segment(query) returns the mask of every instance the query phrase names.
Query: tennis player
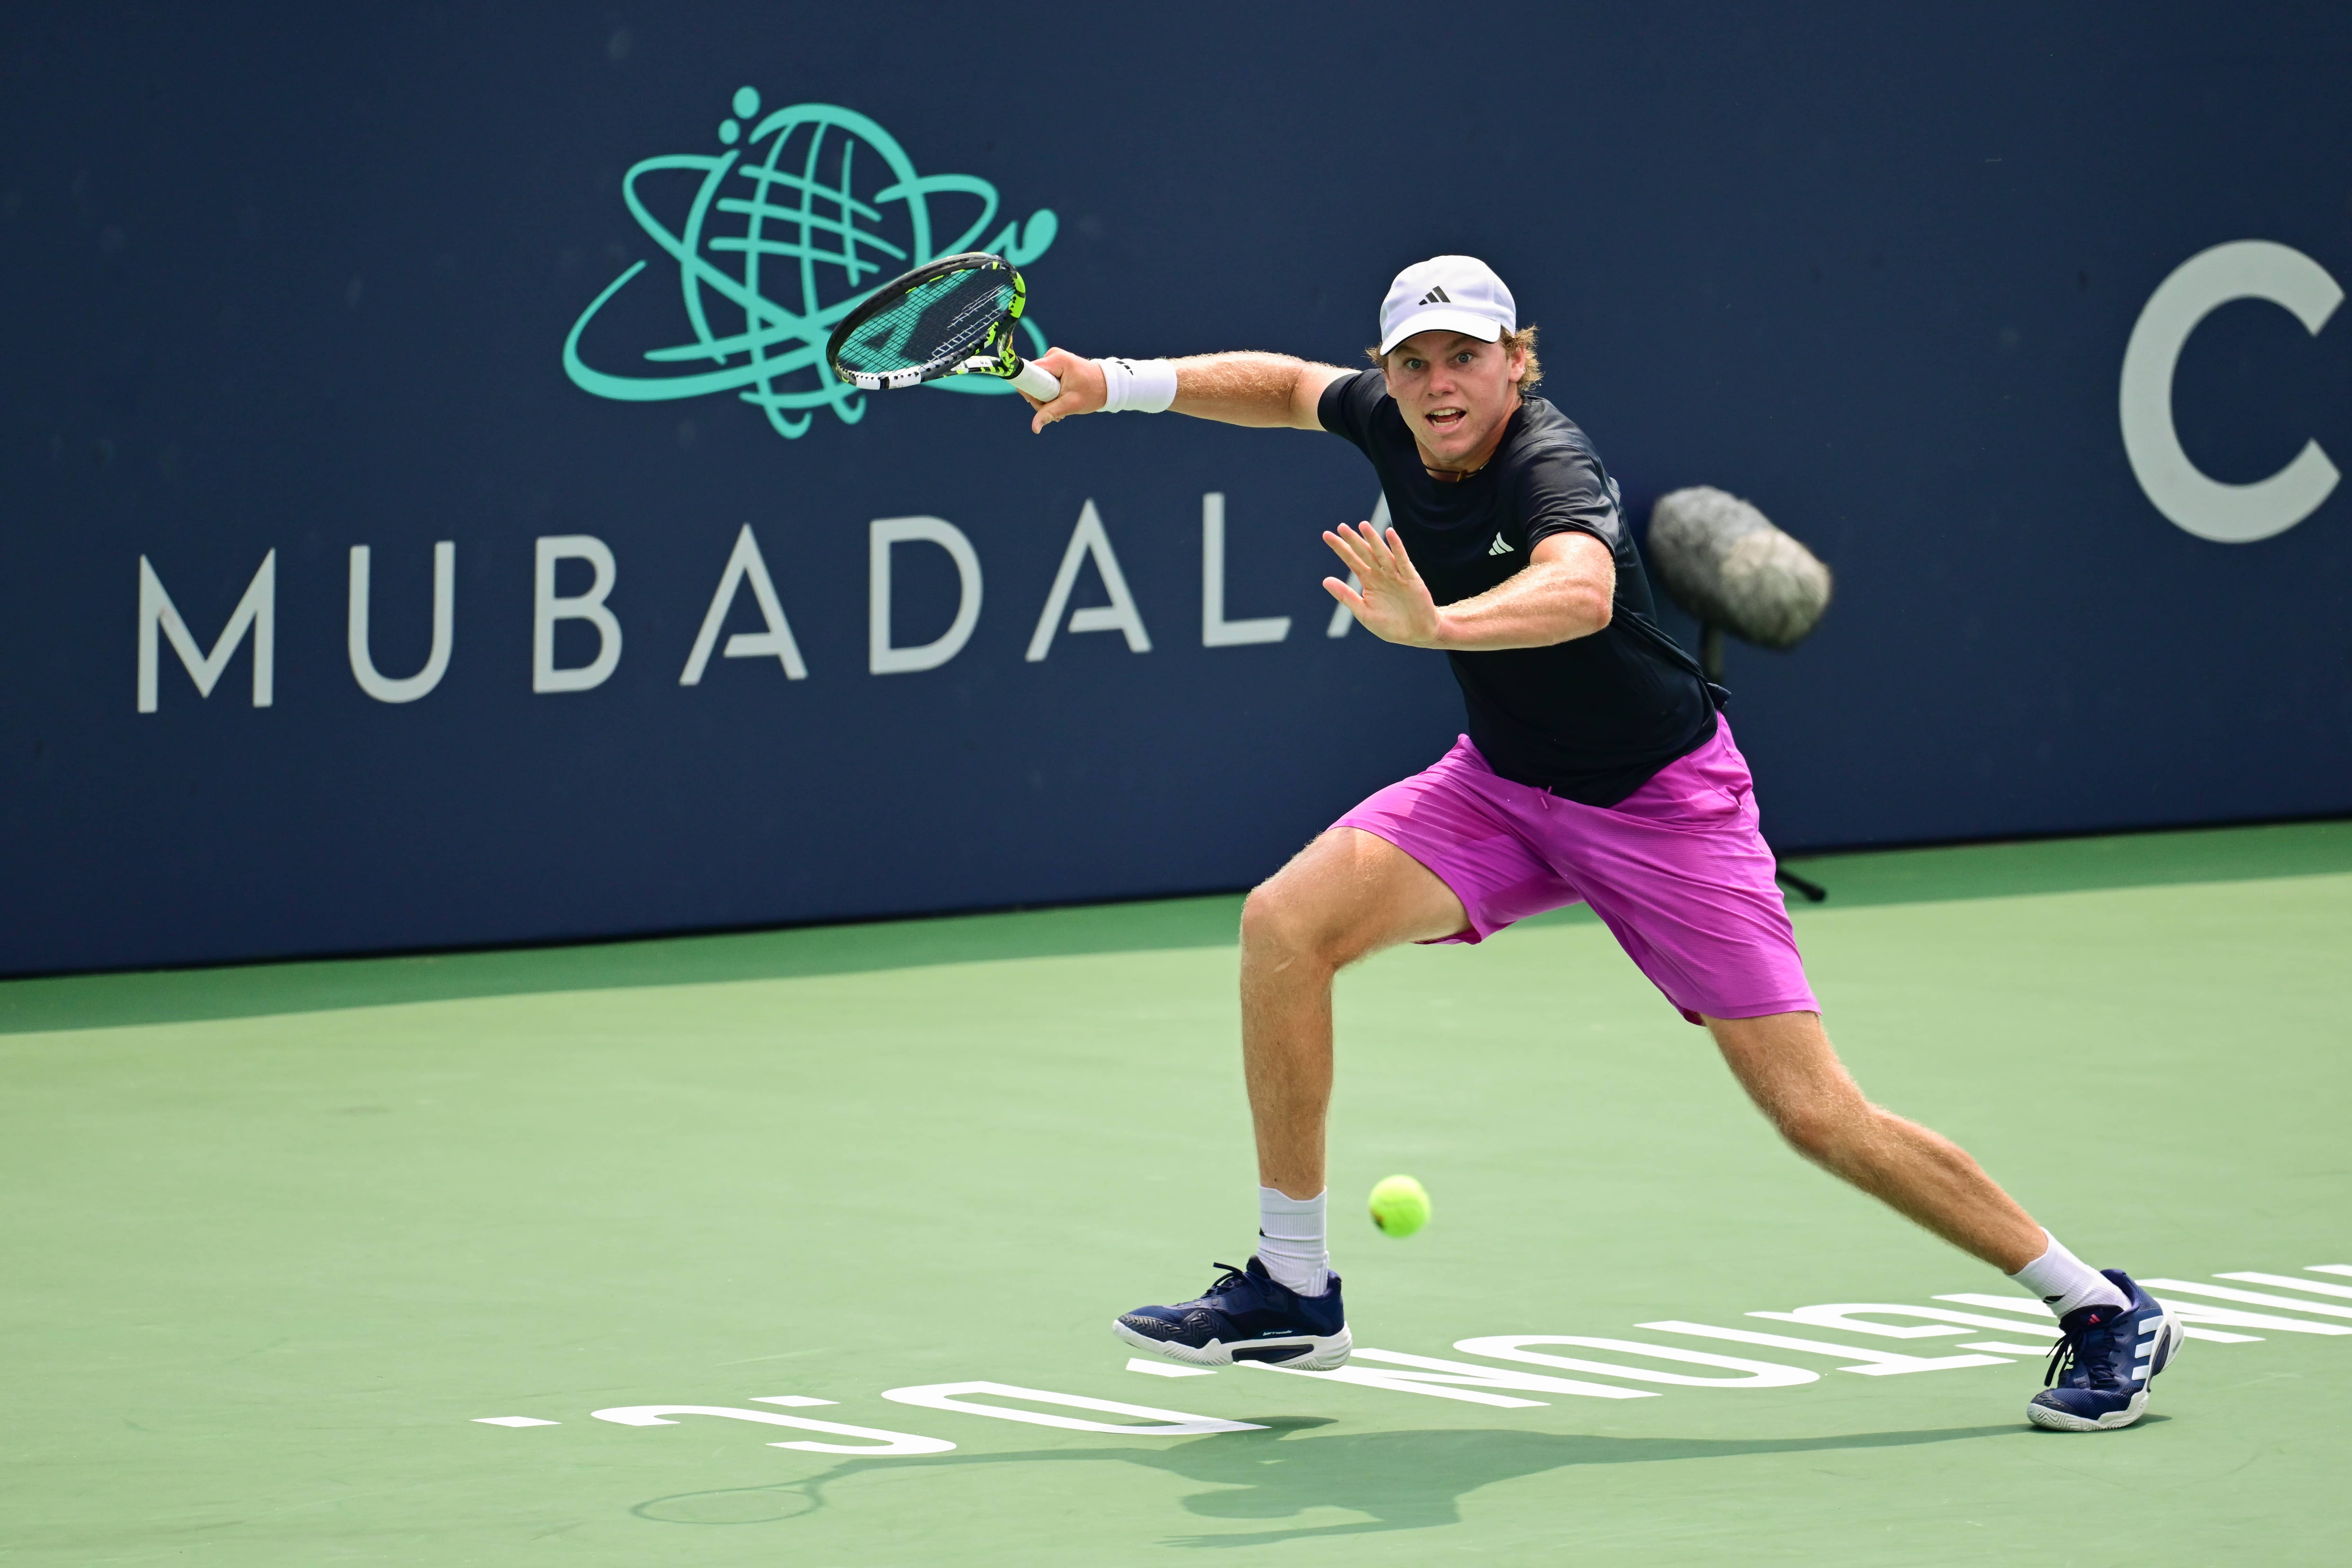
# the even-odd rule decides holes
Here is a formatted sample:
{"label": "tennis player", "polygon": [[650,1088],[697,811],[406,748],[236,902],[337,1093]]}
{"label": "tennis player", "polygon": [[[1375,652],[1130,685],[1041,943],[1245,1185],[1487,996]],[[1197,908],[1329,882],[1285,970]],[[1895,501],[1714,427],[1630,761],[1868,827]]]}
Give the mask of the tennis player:
{"label": "tennis player", "polygon": [[1615,484],[1580,428],[1532,390],[1540,376],[1535,340],[1501,279],[1476,258],[1442,255],[1400,272],[1381,308],[1375,369],[1354,371],[1266,353],[1229,353],[1170,361],[1088,360],[1055,348],[1038,363],[1061,379],[1061,395],[1034,407],[1034,431],[1077,414],[1169,410],[1231,424],[1330,432],[1360,447],[1378,473],[1392,526],[1345,525],[1323,537],[1354,578],[1323,584],[1376,637],[1446,653],[1465,700],[1468,731],[1434,764],[1359,804],[1248,897],[1243,914],[1240,982],[1244,1067],[1259,1160],[1260,1235],[1255,1256],[1193,1301],[1134,1309],[1113,1324],[1126,1343],[1195,1365],[1254,1360],[1318,1371],[1344,1363],[1351,1341],[1326,1243],[1325,1125],[1332,1082],[1332,979],[1341,967],[1399,942],[1475,942],[1541,910],[1587,901],[1652,983],[1693,1024],[1706,1026],[1743,1089],[1796,1151],[2004,1274],[2049,1306],[2062,1330],[2049,1377],[2026,1411],[2036,1425],[2069,1431],[2116,1429],[2141,1418],[2150,1381],[2181,1343],[2181,1325],[2121,1270],[2094,1270],[2042,1228],[1959,1147],[1866,1100],[1837,1058],[1806,977],[1764,839],[1752,783],[1715,688],[1662,628]]}

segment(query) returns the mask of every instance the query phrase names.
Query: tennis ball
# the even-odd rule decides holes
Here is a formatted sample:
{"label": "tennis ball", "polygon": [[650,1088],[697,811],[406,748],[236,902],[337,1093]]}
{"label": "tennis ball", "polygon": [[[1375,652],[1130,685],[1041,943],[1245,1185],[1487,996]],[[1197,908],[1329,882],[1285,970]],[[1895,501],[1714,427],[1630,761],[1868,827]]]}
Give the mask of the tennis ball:
{"label": "tennis ball", "polygon": [[1373,1187],[1370,1201],[1370,1213],[1375,1225],[1389,1236],[1402,1237],[1416,1233],[1427,1223],[1431,1214],[1430,1197],[1421,1184],[1411,1176],[1399,1174],[1383,1179]]}

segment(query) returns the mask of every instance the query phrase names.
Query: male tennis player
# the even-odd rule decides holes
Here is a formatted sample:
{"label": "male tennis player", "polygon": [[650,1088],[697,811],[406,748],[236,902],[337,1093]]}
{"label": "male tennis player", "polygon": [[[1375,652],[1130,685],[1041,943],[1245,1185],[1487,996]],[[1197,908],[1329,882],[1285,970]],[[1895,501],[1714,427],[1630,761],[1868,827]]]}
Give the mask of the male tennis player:
{"label": "male tennis player", "polygon": [[2121,1270],[2095,1271],[2039,1226],[1960,1148],[1865,1100],[1835,1055],[1801,963],[1746,764],[1711,689],[1690,657],[1659,628],[1639,554],[1620,514],[1619,491],[1580,427],[1530,390],[1539,377],[1533,327],[1519,328],[1512,293],[1482,261],[1443,255],[1400,272],[1381,306],[1375,370],[1353,371],[1271,353],[1233,353],[1168,361],[1088,360],[1055,349],[1038,363],[1062,379],[1061,395],[1035,407],[1033,430],[1076,414],[1170,410],[1232,424],[1328,431],[1357,445],[1378,471],[1392,527],[1347,526],[1323,536],[1361,586],[1327,578],[1324,586],[1381,639],[1446,651],[1466,702],[1468,732],[1434,765],[1362,801],[1248,897],[1242,920],[1241,992],[1244,1064],[1262,1181],[1257,1254],[1192,1302],[1137,1308],[1113,1325],[1128,1344],[1202,1366],[1250,1359],[1318,1371],[1344,1363],[1351,1340],[1326,1246],[1325,1126],[1332,1079],[1331,982],[1342,966],[1402,942],[1478,942],[1526,916],[1581,900],[1591,905],[1640,969],[1693,1024],[1704,1024],[1748,1095],[1798,1152],[2014,1279],[2058,1316],[2064,1355],[2027,1408],[2034,1424],[2071,1432],[2122,1428],[2141,1418],[2150,1381],[2181,1343],[2181,1325]]}

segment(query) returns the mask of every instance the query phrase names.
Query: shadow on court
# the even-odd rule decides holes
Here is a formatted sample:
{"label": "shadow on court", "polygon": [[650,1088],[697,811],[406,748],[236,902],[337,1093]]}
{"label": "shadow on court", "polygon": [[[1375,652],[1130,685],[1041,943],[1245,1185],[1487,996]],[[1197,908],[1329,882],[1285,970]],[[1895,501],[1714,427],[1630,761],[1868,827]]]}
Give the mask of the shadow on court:
{"label": "shadow on court", "polygon": [[1174,1538],[1161,1544],[1202,1548],[1253,1546],[1296,1539],[1423,1529],[1457,1523],[1461,1498],[1486,1485],[1572,1467],[1725,1459],[1747,1456],[1902,1447],[2030,1434],[2018,1424],[1804,1438],[1730,1440],[1557,1435],[1510,1429],[1398,1431],[1306,1436],[1328,1419],[1269,1417],[1265,1431],[1217,1435],[1166,1446],[1039,1450],[905,1460],[848,1460],[805,1480],[767,1487],[675,1494],[643,1502],[632,1511],[646,1520],[686,1524],[759,1524],[811,1514],[827,1506],[826,1488],[865,1471],[921,1468],[1126,1462],[1215,1488],[1184,1497],[1183,1507],[1206,1520],[1286,1521],[1314,1508],[1332,1507],[1370,1516],[1362,1521],[1300,1528],[1218,1531]]}
{"label": "shadow on court", "polygon": [[[0,981],[0,1035],[289,1014],[437,1000],[840,974],[1011,959],[1225,946],[1235,943],[1242,896],[1235,893],[1103,905],[459,952],[289,962]],[[1872,852],[1790,861],[1831,888],[1830,911],[1873,905],[2352,872],[2352,821],[2331,821]],[[1580,906],[1536,918],[1532,925],[1593,918]]]}
{"label": "shadow on court", "polygon": [[710,984],[852,973],[1018,959],[1234,945],[1237,938],[1242,895],[1228,894],[1116,904],[472,952],[309,961],[0,981],[0,1034],[245,1017],[478,997]]}

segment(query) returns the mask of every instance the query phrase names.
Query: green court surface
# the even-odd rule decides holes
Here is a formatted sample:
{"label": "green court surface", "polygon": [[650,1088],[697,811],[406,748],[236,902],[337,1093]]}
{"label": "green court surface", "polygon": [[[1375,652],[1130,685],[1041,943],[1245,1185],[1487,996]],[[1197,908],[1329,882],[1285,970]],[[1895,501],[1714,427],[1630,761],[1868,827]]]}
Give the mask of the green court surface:
{"label": "green court surface", "polygon": [[[2204,1317],[2141,1426],[2117,1435],[2047,1435],[2022,1423],[2045,1334],[2021,1313],[1937,1296],[2015,1297],[2010,1285],[1787,1154],[1711,1055],[1586,917],[1536,921],[1483,944],[1387,953],[1343,978],[1332,1205],[1358,1347],[1453,1363],[1452,1384],[1405,1378],[1444,1369],[1360,1355],[1348,1381],[1244,1369],[1173,1378],[1134,1372],[1106,1326],[1119,1309],[1192,1295],[1250,1247],[1254,1176],[1236,1070],[1232,898],[541,951],[0,984],[0,1345],[8,1364],[0,1563],[720,1564],[1552,1563],[2339,1563],[2352,1557],[2352,825],[2330,824],[1856,857],[1809,863],[1833,898],[1797,920],[1834,1037],[1873,1096],[1958,1138],[2080,1253],[2135,1271]],[[1429,1184],[1435,1221],[1400,1242],[1360,1217],[1360,1194],[1391,1171]],[[1820,1323],[1748,1315],[1853,1303],[1951,1310],[2015,1329],[1877,1313]],[[1523,1347],[1593,1366],[1543,1366],[1458,1342],[1538,1335],[1621,1342]],[[1066,1421],[1250,1424],[1169,1435],[1024,1423],[988,1410]],[[865,1437],[746,1419],[758,1415],[900,1435]],[[1811,1349],[1719,1338],[1699,1329],[1804,1339]],[[1640,1353],[1738,1357],[1751,1370]]]}

